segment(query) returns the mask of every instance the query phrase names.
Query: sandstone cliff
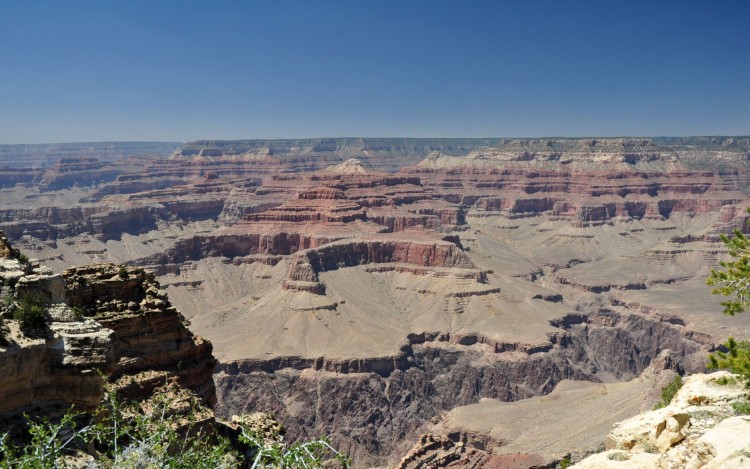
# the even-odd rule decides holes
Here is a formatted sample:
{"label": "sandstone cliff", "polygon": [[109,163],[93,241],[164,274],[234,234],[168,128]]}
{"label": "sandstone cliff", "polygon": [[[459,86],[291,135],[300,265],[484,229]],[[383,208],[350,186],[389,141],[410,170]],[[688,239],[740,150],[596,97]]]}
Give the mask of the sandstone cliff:
{"label": "sandstone cliff", "polygon": [[[28,263],[0,234],[0,285],[5,300],[3,318],[11,329],[0,349],[0,430],[14,430],[22,413],[32,409],[35,416],[54,415],[73,405],[79,410],[90,410],[99,405],[107,382],[115,386],[122,397],[145,399],[156,389],[170,381],[197,397],[203,406],[212,407],[216,401],[212,373],[216,362],[211,353],[211,344],[190,332],[183,317],[171,304],[152,274],[140,269],[104,264],[69,269],[62,276],[34,263]],[[18,319],[31,305],[42,311],[42,322],[30,328]]]}

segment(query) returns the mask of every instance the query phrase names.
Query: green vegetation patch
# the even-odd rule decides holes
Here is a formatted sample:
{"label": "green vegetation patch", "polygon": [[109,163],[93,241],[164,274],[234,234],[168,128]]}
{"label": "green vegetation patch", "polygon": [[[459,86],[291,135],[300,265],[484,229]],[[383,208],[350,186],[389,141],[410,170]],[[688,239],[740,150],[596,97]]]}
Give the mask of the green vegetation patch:
{"label": "green vegetation patch", "polygon": [[746,400],[736,402],[732,403],[732,407],[736,414],[741,415],[750,415],[750,401]]}
{"label": "green vegetation patch", "polygon": [[726,369],[741,376],[744,381],[746,386],[750,388],[750,342],[744,341],[737,342],[734,338],[730,337],[724,345],[726,352],[719,351],[709,356],[710,363],[706,366],[710,369]]}
{"label": "green vegetation patch", "polygon": [[622,451],[618,451],[610,454],[606,457],[610,460],[617,461],[626,461],[630,459],[630,455],[627,453]]}
{"label": "green vegetation patch", "polygon": [[733,377],[722,376],[713,381],[717,384],[723,386],[729,386],[737,384],[737,379]]}
{"label": "green vegetation patch", "polygon": [[50,469],[67,466],[72,461],[88,460],[87,468],[191,468],[202,469],[251,467],[256,468],[295,468],[322,469],[335,460],[340,468],[350,468],[350,459],[335,450],[325,438],[289,445],[284,443],[282,426],[269,415],[263,415],[261,419],[241,419],[238,426],[239,435],[232,441],[214,426],[204,424],[206,415],[200,412],[200,404],[193,401],[188,412],[175,409],[190,400],[169,384],[161,394],[146,401],[125,405],[118,400],[116,393],[110,391],[105,402],[90,416],[73,412],[72,408],[61,418],[56,420],[42,419],[35,420],[26,415],[29,424],[27,442],[19,444],[12,442],[8,434],[0,435],[0,468]]}
{"label": "green vegetation patch", "polygon": [[32,295],[27,295],[19,302],[13,313],[13,318],[18,321],[22,330],[27,336],[30,332],[45,329],[47,323],[48,317],[42,301],[38,296]]}
{"label": "green vegetation patch", "polygon": [[681,376],[677,375],[672,382],[663,387],[661,391],[661,397],[653,409],[657,409],[665,407],[669,405],[679,389],[683,386],[683,380]]}
{"label": "green vegetation patch", "polygon": [[3,317],[1,315],[0,317],[0,345],[6,345],[10,342],[8,338],[10,333],[10,330]]}

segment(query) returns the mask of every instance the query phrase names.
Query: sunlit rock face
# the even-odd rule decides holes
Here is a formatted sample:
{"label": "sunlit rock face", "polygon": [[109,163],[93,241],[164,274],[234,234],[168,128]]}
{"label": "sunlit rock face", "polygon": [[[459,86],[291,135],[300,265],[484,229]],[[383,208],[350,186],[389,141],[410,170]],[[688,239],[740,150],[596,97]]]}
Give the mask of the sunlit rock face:
{"label": "sunlit rock face", "polygon": [[[219,363],[215,375],[218,414],[226,417],[246,411],[273,411],[287,424],[291,438],[328,434],[361,465],[397,465],[422,435],[431,434],[408,460],[416,463],[429,445],[448,455],[471,450],[476,462],[484,453],[529,466],[553,463],[575,446],[578,455],[594,449],[614,421],[608,413],[616,406],[618,421],[638,412],[660,382],[640,375],[668,348],[679,372],[702,372],[707,352],[729,336],[750,337],[748,318],[725,318],[704,285],[706,272],[727,254],[718,235],[746,227],[750,175],[748,139],[694,137],[679,139],[336,139],[277,141],[191,142],[168,156],[129,155],[131,167],[103,157],[48,164],[45,168],[47,187],[41,188],[42,173],[3,191],[8,202],[0,209],[0,225],[19,246],[60,274],[72,265],[127,261],[147,285],[158,282],[191,323],[190,329],[211,341]],[[154,342],[140,344],[168,360],[192,357],[195,380],[204,383],[210,369],[201,340],[188,348],[160,349],[161,338],[175,337],[185,343],[188,332],[164,333],[175,315],[158,294],[151,303],[131,292],[132,298],[101,312],[103,328],[127,335],[140,328],[153,332]],[[538,404],[506,408],[554,393],[571,401],[585,395],[587,424],[554,448],[541,448],[530,436],[507,441],[514,428],[492,426],[478,417],[529,415]],[[152,363],[136,354],[138,348],[113,339],[113,349],[100,348],[97,357],[122,354],[112,372],[133,373]],[[120,169],[113,181],[99,181],[95,175],[113,165]],[[65,275],[67,288],[80,294],[67,280],[95,275],[72,270]],[[125,290],[130,282],[100,279],[95,282]],[[161,308],[159,318],[132,312],[131,302],[143,313]]]}
{"label": "sunlit rock face", "polygon": [[[79,411],[89,411],[101,404],[105,383],[110,383],[122,398],[147,399],[153,391],[168,382],[197,398],[201,406],[214,407],[216,399],[212,373],[216,364],[210,343],[190,332],[183,317],[171,304],[153,274],[138,268],[117,267],[111,264],[98,264],[68,269],[62,274],[56,274],[34,261],[28,262],[0,234],[0,284],[5,300],[3,307],[8,333],[0,346],[0,368],[3,378],[0,382],[0,429],[13,432],[22,421],[20,414],[32,410],[35,418],[58,415],[72,405]],[[17,317],[30,301],[42,310],[45,318],[43,324],[28,330]]]}

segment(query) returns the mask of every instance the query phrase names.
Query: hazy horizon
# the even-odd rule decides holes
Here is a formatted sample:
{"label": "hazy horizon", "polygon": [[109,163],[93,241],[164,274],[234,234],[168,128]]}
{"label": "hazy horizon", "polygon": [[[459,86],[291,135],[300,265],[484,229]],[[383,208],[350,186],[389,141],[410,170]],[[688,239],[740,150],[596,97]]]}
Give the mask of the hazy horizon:
{"label": "hazy horizon", "polygon": [[279,141],[333,139],[434,139],[471,139],[476,140],[509,139],[529,140],[538,139],[579,139],[600,138],[604,139],[631,138],[645,138],[654,139],[677,138],[750,138],[750,134],[746,135],[718,135],[697,134],[695,135],[580,135],[572,136],[550,135],[528,136],[493,136],[489,137],[443,136],[432,137],[416,136],[390,136],[386,137],[380,136],[326,136],[304,137],[258,138],[232,138],[228,139],[208,138],[199,138],[182,141],[154,140],[109,140],[54,142],[14,142],[8,143],[0,142],[0,146],[47,145],[107,144],[126,143],[152,143],[175,144],[183,145],[192,142],[215,141]]}
{"label": "hazy horizon", "polygon": [[671,5],[660,2],[472,2],[261,2],[100,2],[85,0],[76,3],[7,1],[0,22],[0,46],[4,67],[0,82],[0,142],[11,144],[112,141],[161,141],[326,138],[349,134],[373,139],[385,135],[415,135],[419,138],[483,138],[487,135],[509,135],[499,138],[733,135],[750,135],[750,91],[745,82],[750,73],[748,56],[750,3],[735,0],[713,5],[692,0]]}

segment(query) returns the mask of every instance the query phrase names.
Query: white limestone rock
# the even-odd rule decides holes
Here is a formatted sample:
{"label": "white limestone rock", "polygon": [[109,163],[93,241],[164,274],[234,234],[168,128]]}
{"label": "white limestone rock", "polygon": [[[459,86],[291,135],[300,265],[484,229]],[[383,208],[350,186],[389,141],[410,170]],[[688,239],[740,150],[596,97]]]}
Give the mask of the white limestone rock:
{"label": "white limestone rock", "polygon": [[694,454],[688,462],[686,469],[695,469],[704,468],[708,469],[719,468],[745,468],[750,469],[750,416],[738,416],[726,419],[708,431],[696,442]]}
{"label": "white limestone rock", "polygon": [[649,453],[635,453],[619,450],[609,450],[604,452],[595,454],[572,466],[577,469],[652,469],[656,467],[660,455]]}
{"label": "white limestone rock", "polygon": [[667,407],[638,415],[617,424],[605,441],[606,452],[590,456],[572,467],[587,469],[632,468],[689,469],[750,468],[750,416],[735,416],[734,403],[747,401],[750,395],[741,377],[724,371],[708,374],[697,374],[685,378],[684,384]]}
{"label": "white limestone rock", "polygon": [[684,438],[690,425],[690,419],[687,413],[677,408],[667,407],[644,413],[624,421],[619,424],[605,439],[605,448],[644,451],[656,449],[663,453]]}

